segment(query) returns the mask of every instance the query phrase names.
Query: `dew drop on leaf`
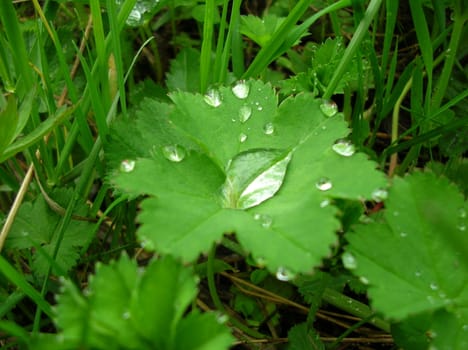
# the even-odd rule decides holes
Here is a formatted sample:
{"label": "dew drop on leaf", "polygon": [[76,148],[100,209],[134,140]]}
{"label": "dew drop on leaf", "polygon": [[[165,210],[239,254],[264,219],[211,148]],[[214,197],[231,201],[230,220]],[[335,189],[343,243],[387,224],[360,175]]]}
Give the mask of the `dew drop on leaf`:
{"label": "dew drop on leaf", "polygon": [[123,160],[120,165],[120,171],[123,172],[127,173],[133,171],[135,167],[135,161],[133,160]]}
{"label": "dew drop on leaf", "polygon": [[185,150],[182,146],[178,145],[166,145],[168,146],[164,146],[162,150],[164,157],[173,162],[180,162],[184,159],[186,155],[186,151]]}
{"label": "dew drop on leaf", "polygon": [[221,105],[222,101],[221,95],[219,91],[215,89],[209,89],[205,95],[204,97],[204,101],[209,105],[216,108],[217,107],[218,107]]}
{"label": "dew drop on leaf", "polygon": [[433,290],[438,290],[439,287],[438,286],[435,282],[432,282],[430,285],[430,289]]}
{"label": "dew drop on leaf", "polygon": [[400,235],[400,237],[405,238],[406,238],[408,234],[405,232],[401,232]]}
{"label": "dew drop on leaf", "polygon": [[355,152],[356,151],[355,147],[350,140],[341,139],[336,141],[334,145],[332,147],[333,151],[342,156],[348,157],[352,156]]}
{"label": "dew drop on leaf", "polygon": [[228,315],[221,313],[219,313],[216,318],[217,322],[220,324],[225,324],[229,319]]}
{"label": "dew drop on leaf", "polygon": [[129,319],[130,317],[130,313],[131,312],[127,311],[123,313],[122,316],[123,319]]}
{"label": "dew drop on leaf", "polygon": [[238,138],[239,140],[239,142],[243,143],[247,140],[248,136],[246,134],[242,133],[241,133]]}
{"label": "dew drop on leaf", "polygon": [[242,106],[239,110],[238,116],[241,123],[244,123],[249,120],[252,114],[252,108],[249,106]]}
{"label": "dew drop on leaf", "polygon": [[421,271],[416,271],[415,274],[416,277],[419,278],[420,278],[422,274]]}
{"label": "dew drop on leaf", "polygon": [[458,210],[458,214],[459,218],[463,219],[467,217],[467,214],[465,208],[461,208]]}
{"label": "dew drop on leaf", "polygon": [[291,280],[295,278],[295,274],[283,267],[279,267],[276,273],[276,277],[278,280],[286,282]]}
{"label": "dew drop on leaf", "polygon": [[233,94],[238,98],[240,99],[244,99],[248,97],[249,93],[250,87],[245,81],[242,80],[238,82],[237,83],[232,89]]}
{"label": "dew drop on leaf", "polygon": [[275,129],[273,123],[269,122],[265,124],[263,128],[263,131],[265,135],[272,135],[274,133]]}
{"label": "dew drop on leaf", "polygon": [[381,202],[388,198],[388,194],[387,190],[380,188],[373,191],[371,196],[374,201],[377,202]]}
{"label": "dew drop on leaf", "polygon": [[266,228],[270,228],[273,222],[273,220],[270,215],[256,213],[254,216],[254,219],[260,222],[262,227]]}
{"label": "dew drop on leaf", "polygon": [[328,117],[333,117],[338,111],[338,107],[336,103],[334,101],[330,100],[323,100],[321,104],[320,103],[320,108],[324,115]]}
{"label": "dew drop on leaf", "polygon": [[342,261],[345,268],[352,270],[357,268],[357,262],[354,256],[349,252],[344,252],[342,255]]}
{"label": "dew drop on leaf", "polygon": [[326,191],[331,189],[332,187],[332,183],[329,178],[323,177],[319,179],[316,184],[316,188],[322,191]]}
{"label": "dew drop on leaf", "polygon": [[324,208],[330,205],[330,200],[328,199],[323,200],[320,204],[320,207],[323,208]]}
{"label": "dew drop on leaf", "polygon": [[359,280],[365,285],[368,285],[369,283],[369,281],[366,277],[362,276],[360,278],[359,276]]}
{"label": "dew drop on leaf", "polygon": [[458,225],[458,229],[461,231],[466,231],[466,225],[463,223],[462,223]]}

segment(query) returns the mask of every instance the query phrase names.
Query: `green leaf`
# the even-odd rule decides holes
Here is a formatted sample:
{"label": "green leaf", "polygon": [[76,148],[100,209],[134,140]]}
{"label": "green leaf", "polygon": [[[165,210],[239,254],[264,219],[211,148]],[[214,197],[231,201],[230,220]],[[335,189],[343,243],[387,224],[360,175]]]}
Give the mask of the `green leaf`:
{"label": "green leaf", "polygon": [[295,326],[290,329],[288,333],[289,344],[288,349],[291,350],[301,350],[305,349],[324,350],[325,347],[321,340],[319,335],[313,328],[309,328],[306,323],[302,323]]}
{"label": "green leaf", "polygon": [[200,85],[200,53],[196,50],[192,48],[185,48],[179,52],[175,59],[171,61],[170,69],[167,75],[166,84],[170,91],[174,91],[178,90],[190,92],[195,92],[199,91]]}
{"label": "green leaf", "polygon": [[270,40],[273,34],[280,26],[285,19],[286,18],[280,18],[275,15],[267,15],[262,18],[251,15],[246,16],[241,16],[241,23],[240,32],[258,44],[258,45],[263,46]]}
{"label": "green leaf", "polygon": [[[195,277],[191,271],[170,257],[152,261],[143,271],[137,267],[136,263],[124,255],[120,260],[107,266],[98,265],[95,276],[91,278],[86,292],[83,296],[69,280],[63,284],[63,293],[59,296],[57,310],[58,318],[56,322],[61,331],[57,336],[68,348],[121,349],[185,349],[189,348],[204,349],[227,349],[233,340],[228,328],[218,322],[213,314],[200,314],[195,311],[183,317],[187,308],[196,296],[197,292]],[[44,338],[43,342],[51,340]]]}
{"label": "green leaf", "polygon": [[106,152],[114,170],[109,173],[108,179],[115,187],[132,195],[152,195],[143,201],[138,236],[147,249],[181,257],[185,261],[193,261],[200,253],[205,252],[225,233],[235,233],[245,249],[251,252],[255,260],[261,261],[282,280],[292,279],[296,272],[308,272],[329,253],[330,245],[336,241],[335,233],[339,228],[337,209],[331,204],[334,197],[354,200],[371,199],[373,192],[386,186],[385,176],[374,169],[376,165],[363,154],[344,151],[335,146],[350,133],[335,104],[304,94],[286,100],[278,107],[275,93],[271,86],[257,81],[240,81],[232,87],[219,87],[208,92],[206,96],[181,92],[171,94],[174,105],[168,105],[145,100],[135,121],[124,120],[115,124]]}
{"label": "green leaf", "polygon": [[347,259],[355,261],[349,266],[354,268],[356,274],[366,279],[370,284],[369,293],[375,308],[389,317],[401,321],[410,315],[425,312],[434,312],[445,309],[456,319],[458,336],[464,335],[462,342],[468,342],[466,328],[468,311],[468,237],[466,233],[468,206],[455,186],[442,177],[438,177],[429,173],[416,173],[403,179],[396,178],[389,194],[383,219],[370,224],[357,226],[354,233],[348,236]]}
{"label": "green leaf", "polygon": [[3,125],[0,129],[0,154],[2,154],[4,150],[11,142],[14,136],[18,121],[18,117],[15,97],[13,95],[9,95],[6,103],[6,107],[2,110],[0,110],[0,125]]}
{"label": "green leaf", "polygon": [[[27,201],[21,205],[19,211],[6,242],[6,249],[23,249],[34,248],[32,268],[33,272],[39,276],[45,276],[56,246],[58,237],[54,235],[55,229],[61,219],[59,214],[51,210],[43,196],[39,196],[33,203]],[[55,261],[52,265],[54,274],[62,275],[74,266],[79,258],[78,248],[84,245],[90,238],[94,231],[93,226],[90,222],[76,220],[73,225],[69,225],[60,244]],[[71,191],[58,190],[52,195],[63,207],[71,195]],[[76,214],[84,216],[88,208],[83,205],[79,209]]]}

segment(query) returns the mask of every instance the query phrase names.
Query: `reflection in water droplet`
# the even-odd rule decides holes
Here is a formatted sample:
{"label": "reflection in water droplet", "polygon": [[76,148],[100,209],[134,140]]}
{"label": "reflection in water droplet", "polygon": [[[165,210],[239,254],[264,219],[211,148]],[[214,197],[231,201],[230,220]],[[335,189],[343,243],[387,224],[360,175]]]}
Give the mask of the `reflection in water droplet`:
{"label": "reflection in water droplet", "polygon": [[244,99],[248,97],[249,93],[250,87],[245,81],[241,80],[232,88],[232,91],[235,96],[240,99]]}
{"label": "reflection in water droplet", "polygon": [[256,213],[254,216],[254,219],[260,222],[263,228],[270,228],[273,222],[273,220],[269,215]]}
{"label": "reflection in water droplet", "polygon": [[136,162],[133,160],[123,160],[120,165],[120,170],[121,172],[125,172],[127,173],[133,171],[135,167]]}
{"label": "reflection in water droplet", "polygon": [[346,251],[342,255],[342,261],[345,268],[352,270],[357,268],[357,262],[355,258],[351,253]]}
{"label": "reflection in water droplet", "polygon": [[248,119],[249,120],[252,114],[252,108],[249,106],[242,106],[239,110],[238,116],[241,123],[245,123]]}
{"label": "reflection in water droplet", "polygon": [[182,146],[178,145],[168,145],[163,147],[162,151],[164,156],[169,160],[173,162],[180,162],[184,159],[186,155],[186,151],[185,150]]}
{"label": "reflection in water droplet", "polygon": [[263,130],[264,134],[268,135],[272,135],[274,133],[275,129],[274,124],[270,122],[269,122],[264,125]]}
{"label": "reflection in water droplet", "polygon": [[355,147],[352,143],[352,142],[348,140],[340,139],[332,146],[332,149],[338,154],[342,156],[348,157],[352,156],[355,152],[356,151]]}
{"label": "reflection in water droplet", "polygon": [[338,113],[338,107],[336,103],[334,101],[330,100],[323,100],[321,104],[320,103],[320,108],[324,115],[328,117],[331,117]]}
{"label": "reflection in water droplet", "polygon": [[373,200],[377,202],[381,202],[388,198],[388,194],[387,190],[381,188],[373,191],[371,196]]}
{"label": "reflection in water droplet", "polygon": [[294,279],[295,275],[290,271],[283,267],[279,267],[276,273],[276,278],[281,281],[285,281],[286,282],[291,280]]}
{"label": "reflection in water droplet", "polygon": [[209,105],[216,108],[217,107],[218,107],[221,105],[222,101],[221,95],[218,90],[213,89],[209,89],[211,90],[208,90],[204,97],[204,101]]}
{"label": "reflection in water droplet", "polygon": [[329,178],[323,177],[318,180],[316,184],[316,188],[322,191],[326,191],[331,189],[332,187],[332,183]]}
{"label": "reflection in water droplet", "polygon": [[239,140],[239,142],[243,143],[247,140],[248,136],[246,134],[242,133],[241,133],[238,138]]}

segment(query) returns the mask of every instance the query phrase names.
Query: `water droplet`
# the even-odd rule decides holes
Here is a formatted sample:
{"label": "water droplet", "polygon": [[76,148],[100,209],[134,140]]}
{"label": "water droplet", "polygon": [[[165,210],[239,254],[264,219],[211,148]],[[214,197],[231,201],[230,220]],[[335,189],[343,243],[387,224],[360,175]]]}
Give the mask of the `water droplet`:
{"label": "water droplet", "polygon": [[262,111],[263,109],[263,107],[262,106],[258,106],[257,109],[258,111]]}
{"label": "water droplet", "polygon": [[204,97],[204,101],[209,105],[216,108],[217,107],[218,107],[221,105],[222,101],[221,95],[218,90],[213,89],[209,89],[205,95]]}
{"label": "water droplet", "polygon": [[178,145],[168,145],[163,147],[162,151],[164,156],[169,160],[173,162],[180,162],[184,159],[186,155],[186,151],[185,150],[182,146]]}
{"label": "water droplet", "polygon": [[321,104],[320,103],[320,108],[324,115],[328,117],[333,117],[338,111],[338,107],[336,103],[334,101],[330,100],[323,100]]}
{"label": "water droplet", "polygon": [[433,290],[438,290],[439,287],[438,287],[437,283],[433,282],[430,284],[430,289]]}
{"label": "water droplet", "polygon": [[400,237],[404,238],[407,237],[408,234],[405,232],[401,232],[400,235]]}
{"label": "water droplet", "polygon": [[422,274],[421,271],[417,271],[416,270],[415,275],[417,278],[421,277]]}
{"label": "water droplet", "polygon": [[341,139],[336,141],[332,148],[336,153],[342,156],[348,157],[352,156],[355,152],[356,151],[355,147],[350,140]]}
{"label": "water droplet", "polygon": [[255,258],[257,259],[255,260],[258,267],[262,267],[266,266],[266,259],[263,257],[257,257],[259,258]]}
{"label": "water droplet", "polygon": [[357,268],[357,262],[354,256],[349,252],[344,252],[342,255],[342,261],[345,268],[352,270]]}
{"label": "water droplet", "polygon": [[127,311],[123,313],[122,316],[123,319],[129,319],[130,317],[130,313],[131,312]]}
{"label": "water droplet", "polygon": [[468,331],[468,324],[466,324],[462,326],[463,331]]}
{"label": "water droplet", "polygon": [[290,271],[283,267],[279,267],[276,273],[276,278],[281,281],[285,281],[286,282],[291,280],[294,279],[295,275]]}
{"label": "water droplet", "polygon": [[462,223],[457,226],[460,231],[466,231],[466,225],[463,223]]}
{"label": "water droplet", "polygon": [[323,177],[318,180],[316,184],[316,188],[322,191],[326,191],[331,189],[332,187],[332,183],[329,178]]}
{"label": "water droplet", "polygon": [[29,234],[28,232],[23,230],[21,233],[21,235],[25,237],[30,235]]}
{"label": "water droplet", "polygon": [[244,99],[248,97],[249,93],[250,87],[244,80],[240,80],[232,89],[232,91],[235,96],[240,99]]}
{"label": "water droplet", "polygon": [[365,277],[364,276],[360,276],[359,279],[363,284],[367,285],[369,284],[369,280]]}
{"label": "water droplet", "polygon": [[216,318],[217,322],[220,324],[225,324],[229,319],[228,315],[220,313],[219,313]]}
{"label": "water droplet", "polygon": [[133,160],[123,160],[120,165],[120,171],[123,172],[127,173],[133,171],[135,167],[136,162]]}
{"label": "water droplet", "polygon": [[260,222],[263,228],[270,228],[273,222],[272,218],[269,215],[256,213],[254,216],[254,219]]}
{"label": "water droplet", "polygon": [[386,189],[379,188],[379,189],[374,190],[371,195],[373,200],[376,202],[381,202],[388,198],[388,193]]}
{"label": "water droplet", "polygon": [[264,134],[268,135],[272,135],[274,133],[275,129],[274,124],[270,122],[269,122],[264,125],[263,130]]}
{"label": "water droplet", "polygon": [[394,211],[393,213],[393,217],[394,215],[395,217],[399,216],[399,212],[398,211]]}
{"label": "water droplet", "polygon": [[467,217],[467,213],[465,209],[466,208],[460,208],[458,211],[458,216],[463,219]]}
{"label": "water droplet", "polygon": [[241,133],[238,138],[239,142],[243,143],[247,140],[248,136],[246,134],[242,133]]}
{"label": "water droplet", "polygon": [[249,106],[242,106],[239,110],[238,116],[241,123],[245,123],[248,119],[249,120],[252,114],[252,108]]}
{"label": "water droplet", "polygon": [[323,200],[320,204],[320,207],[323,208],[324,208],[330,205],[330,200],[328,199]]}

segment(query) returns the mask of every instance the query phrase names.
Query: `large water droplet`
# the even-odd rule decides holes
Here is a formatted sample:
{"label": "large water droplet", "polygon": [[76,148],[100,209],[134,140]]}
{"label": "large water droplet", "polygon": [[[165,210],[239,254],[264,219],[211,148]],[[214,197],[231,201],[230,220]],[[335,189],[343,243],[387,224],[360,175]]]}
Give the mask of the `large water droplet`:
{"label": "large water droplet", "polygon": [[245,81],[241,80],[232,88],[232,91],[235,96],[240,99],[244,99],[248,97],[249,93],[250,87]]}
{"label": "large water droplet", "polygon": [[342,255],[342,261],[345,268],[352,270],[357,268],[357,262],[354,256],[349,252],[344,252]]}
{"label": "large water droplet", "polygon": [[262,227],[266,228],[270,228],[273,222],[273,220],[269,215],[256,213],[254,216],[254,219],[260,222]]}
{"label": "large water droplet", "polygon": [[385,189],[380,188],[373,191],[371,196],[374,201],[377,202],[381,202],[388,198],[388,193],[386,189]]}
{"label": "large water droplet", "polygon": [[215,89],[209,89],[205,95],[204,97],[204,101],[209,105],[216,108],[217,107],[218,107],[221,105],[222,101],[221,95],[219,91]]}
{"label": "large water droplet", "polygon": [[185,150],[182,146],[178,145],[168,145],[163,147],[162,151],[164,156],[169,160],[173,162],[180,162],[184,159],[186,155],[186,151]]}
{"label": "large water droplet", "polygon": [[238,138],[239,140],[239,142],[243,143],[247,140],[248,136],[246,134],[242,133],[241,133]]}
{"label": "large water droplet", "polygon": [[295,274],[294,274],[290,271],[287,269],[283,267],[279,267],[276,273],[276,278],[281,281],[285,281],[286,282],[291,280],[295,278]]}
{"label": "large water droplet", "polygon": [[319,179],[316,184],[316,188],[322,191],[326,191],[331,189],[332,187],[332,183],[329,178],[323,177]]}
{"label": "large water droplet", "polygon": [[338,107],[336,103],[334,101],[330,100],[323,100],[321,104],[320,103],[320,108],[324,115],[328,117],[331,117],[338,113]]}
{"label": "large water droplet", "polygon": [[136,162],[133,160],[123,160],[120,165],[120,171],[123,172],[127,173],[133,171],[135,167]]}
{"label": "large water droplet", "polygon": [[241,123],[244,123],[249,120],[252,114],[252,108],[249,106],[242,106],[239,110],[238,116]]}
{"label": "large water droplet", "polygon": [[352,143],[352,142],[348,140],[340,139],[332,146],[332,149],[338,154],[342,156],[348,157],[352,156],[355,152],[356,151],[355,147]]}
{"label": "large water droplet", "polygon": [[268,135],[272,135],[274,133],[275,129],[274,124],[270,122],[269,122],[264,125],[263,130],[264,134]]}

